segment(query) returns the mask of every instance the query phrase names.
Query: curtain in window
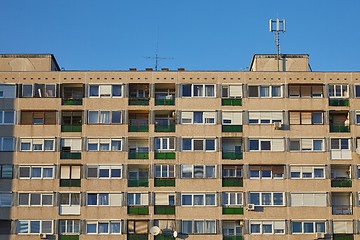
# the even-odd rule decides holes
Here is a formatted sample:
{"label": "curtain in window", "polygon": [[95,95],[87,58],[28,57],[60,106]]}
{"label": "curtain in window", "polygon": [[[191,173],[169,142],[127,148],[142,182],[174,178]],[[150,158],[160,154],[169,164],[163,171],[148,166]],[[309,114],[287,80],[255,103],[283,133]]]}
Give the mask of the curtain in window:
{"label": "curtain in window", "polygon": [[106,223],[98,223],[98,233],[108,233],[108,225],[110,224]]}
{"label": "curtain in window", "polygon": [[120,233],[120,222],[111,222],[110,227],[110,233]]}
{"label": "curtain in window", "polygon": [[215,194],[206,194],[206,205],[213,205],[211,206],[215,205]]}
{"label": "curtain in window", "polygon": [[204,168],[201,164],[200,166],[194,166],[194,177],[197,178],[203,178],[204,176]]}
{"label": "curtain in window", "polygon": [[107,194],[99,194],[98,198],[99,200],[99,205],[109,205],[109,195]]}
{"label": "curtain in window", "polygon": [[98,123],[98,112],[96,111],[89,111],[89,118],[88,123],[90,124],[94,124]]}
{"label": "curtain in window", "polygon": [[112,140],[111,143],[111,150],[114,151],[120,151],[121,149],[121,140]]}
{"label": "curtain in window", "polygon": [[50,151],[54,149],[54,141],[52,140],[44,140],[44,150],[46,151]]}
{"label": "curtain in window", "polygon": [[182,178],[192,178],[192,165],[183,165],[182,168]]}
{"label": "curtain in window", "polygon": [[204,221],[194,221],[194,233],[200,234],[198,233],[204,233]]}
{"label": "curtain in window", "polygon": [[193,203],[193,205],[204,205],[204,196],[202,195],[194,195],[193,200],[194,198]]}
{"label": "curtain in window", "polygon": [[193,96],[203,96],[203,85],[193,85]]}
{"label": "curtain in window", "polygon": [[263,97],[269,97],[269,87],[267,86],[261,86],[260,89],[260,96]]}
{"label": "curtain in window", "polygon": [[100,123],[105,124],[110,124],[110,111],[101,111],[100,116]]}
{"label": "curtain in window", "polygon": [[205,96],[215,96],[214,91],[214,86],[212,85],[206,85],[205,88]]}

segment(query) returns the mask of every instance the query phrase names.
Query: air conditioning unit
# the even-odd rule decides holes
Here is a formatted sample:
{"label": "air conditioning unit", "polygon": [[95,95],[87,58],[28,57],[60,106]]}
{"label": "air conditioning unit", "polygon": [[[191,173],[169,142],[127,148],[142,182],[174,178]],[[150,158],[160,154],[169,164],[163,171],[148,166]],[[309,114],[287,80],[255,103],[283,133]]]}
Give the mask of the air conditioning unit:
{"label": "air conditioning unit", "polygon": [[316,238],[319,239],[324,239],[325,238],[325,234],[323,233],[316,233]]}
{"label": "air conditioning unit", "polygon": [[43,233],[40,234],[40,239],[47,239],[47,234]]}
{"label": "air conditioning unit", "polygon": [[255,209],[255,205],[253,204],[248,204],[247,206],[247,210],[250,211],[254,211]]}
{"label": "air conditioning unit", "polygon": [[280,122],[275,122],[274,125],[275,130],[280,130],[282,127],[282,123]]}

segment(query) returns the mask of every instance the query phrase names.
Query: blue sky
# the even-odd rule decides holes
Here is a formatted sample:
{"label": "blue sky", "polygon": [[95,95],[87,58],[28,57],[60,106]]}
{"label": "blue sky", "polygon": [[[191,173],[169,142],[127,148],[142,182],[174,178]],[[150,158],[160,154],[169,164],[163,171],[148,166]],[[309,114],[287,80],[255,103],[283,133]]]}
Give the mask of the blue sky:
{"label": "blue sky", "polygon": [[268,22],[270,18],[287,19],[287,32],[280,35],[281,49],[282,53],[310,53],[310,63],[313,71],[360,71],[360,62],[358,58],[360,54],[360,0],[303,0],[299,1],[285,0],[253,0],[249,1],[241,0],[105,0],[2,0],[0,6],[2,13],[0,17],[0,53],[54,53],[60,66],[68,70],[122,70],[134,67],[141,69],[155,66],[155,61],[144,58],[155,56],[158,41],[158,53],[160,57],[173,58],[159,61],[159,67],[167,67],[171,69],[183,67],[189,70],[242,70],[249,66],[253,53],[275,53],[274,35],[268,31]]}

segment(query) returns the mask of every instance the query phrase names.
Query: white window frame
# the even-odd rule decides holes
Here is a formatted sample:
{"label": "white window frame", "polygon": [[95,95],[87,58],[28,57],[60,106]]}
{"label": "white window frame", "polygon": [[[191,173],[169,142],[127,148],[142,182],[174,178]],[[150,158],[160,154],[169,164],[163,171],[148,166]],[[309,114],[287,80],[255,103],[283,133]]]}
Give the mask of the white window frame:
{"label": "white window frame", "polygon": [[0,86],[0,98],[16,98],[16,85],[14,84],[5,84],[1,83]]}
{"label": "white window frame", "polygon": [[[149,193],[142,193],[138,192],[136,193],[132,192],[128,192],[127,195],[127,206],[149,206]],[[134,200],[133,201],[133,204],[129,203],[130,199]],[[137,201],[138,200],[140,201]]]}
{"label": "white window frame", "polygon": [[[122,224],[121,220],[87,220],[86,223],[86,235],[96,235],[94,234],[103,235],[121,235],[122,233]],[[110,231],[111,227],[111,223],[119,223],[120,225],[120,229],[119,227],[120,232],[118,233],[111,233]],[[99,224],[100,224],[103,223],[108,224],[108,229],[107,233],[99,233]],[[94,233],[89,233],[88,230],[88,225],[90,225],[91,224],[95,224],[96,226],[96,232]]]}
{"label": "white window frame", "polygon": [[[89,176],[87,171],[87,179],[122,179],[123,177],[123,166],[121,165],[89,165],[88,164],[87,169],[92,168],[97,169],[97,176],[95,177]],[[120,177],[113,177],[111,173],[112,168],[113,169],[120,170]],[[109,177],[101,177],[100,175],[100,171],[105,169],[106,171],[107,169],[109,173]]]}
{"label": "white window frame", "polygon": [[[70,207],[81,206],[81,193],[79,192],[60,192],[60,195],[59,206],[65,207],[64,206]],[[62,194],[68,194],[68,204],[62,203]],[[72,195],[76,195],[74,194],[78,195],[78,204],[74,204],[74,199],[77,199]]]}
{"label": "white window frame", "polygon": [[[281,207],[286,206],[285,200],[286,201],[285,197],[285,193],[283,192],[249,192],[249,201],[250,203],[256,205],[254,206],[271,207]],[[276,205],[274,203],[274,194],[282,194],[282,204]],[[253,194],[259,194],[259,204],[252,203],[250,202],[251,198],[250,195]],[[264,205],[262,195],[265,194],[270,194],[271,203],[269,204],[265,204]]]}
{"label": "white window frame", "polygon": [[[182,147],[182,151],[200,151],[213,152],[217,151],[217,138],[182,138]],[[189,150],[184,149],[184,143],[183,141],[186,139],[190,139],[191,141],[191,149]],[[203,141],[203,148],[202,150],[194,149],[195,141]],[[206,141],[211,141],[209,140],[214,141],[214,149],[208,150],[206,148]]]}
{"label": "white window frame", "polygon": [[[87,146],[87,151],[123,151],[123,139],[121,138],[87,138],[86,144]],[[112,148],[117,146],[114,144],[113,143],[113,142],[114,141],[120,142],[120,149],[114,149]],[[108,144],[108,150],[102,150],[100,146],[103,144]],[[90,143],[91,144],[93,145],[97,144],[96,150],[93,150],[89,148]]]}
{"label": "white window frame", "polygon": [[[325,220],[321,221],[319,220],[315,221],[311,220],[307,221],[300,220],[302,221],[291,221],[291,233],[296,235],[297,234],[313,234],[318,232],[316,228],[316,224],[321,223],[325,224],[325,228],[324,226],[325,232],[321,232],[324,233],[326,232],[327,225]],[[293,223],[301,223],[302,232],[293,232]],[[304,225],[305,223],[309,223],[313,224],[313,232],[305,232],[304,229]]]}
{"label": "white window frame", "polygon": [[[192,231],[185,234],[204,235],[215,234],[217,233],[216,220],[208,220],[197,219],[193,220],[182,220],[181,224],[183,233],[184,231],[184,223],[187,222],[191,222],[192,226],[191,229]],[[203,228],[201,228],[205,231],[201,232],[195,232],[195,222],[203,222]],[[206,228],[207,224],[207,222],[212,222],[212,224],[214,227],[213,231],[210,230]]]}
{"label": "white window frame", "polygon": [[[310,152],[308,151],[315,152],[324,152],[325,150],[325,144],[324,146],[325,141],[324,140],[326,139],[317,138],[313,139],[305,138],[297,138],[299,139],[293,138],[289,138],[289,151],[292,152]],[[299,148],[298,150],[294,150],[290,149],[291,143],[293,141],[298,141],[299,143]],[[314,142],[316,141],[321,141],[321,150],[315,150],[314,147]]]}
{"label": "white window frame", "polygon": [[[123,98],[123,94],[124,86],[123,84],[89,84],[88,89],[88,97],[91,98]],[[121,90],[120,92],[120,96],[113,96],[113,87],[116,86],[120,86]],[[92,87],[96,87],[97,86],[98,88],[98,95],[96,96],[91,96],[90,88]],[[110,92],[108,95],[107,92],[103,89],[107,89],[105,88],[110,88]]]}
{"label": "white window frame", "polygon": [[[251,98],[283,98],[284,95],[283,90],[283,85],[249,85],[248,88],[248,97]],[[269,96],[261,96],[261,88],[263,88],[264,87],[269,87]],[[251,87],[257,87],[257,96],[253,97],[254,96],[250,96],[250,92],[249,88]],[[280,87],[280,96],[273,96],[273,87]]]}
{"label": "white window frame", "polygon": [[[352,159],[351,144],[351,138],[330,138],[330,159]],[[339,147],[335,149],[332,143],[333,139],[334,141],[338,140],[340,142],[338,143]],[[348,142],[347,144],[348,148],[343,148],[342,143],[341,145],[342,140],[347,140]]]}
{"label": "white window frame", "polygon": [[[123,120],[123,111],[119,110],[88,110],[87,113],[87,124],[90,125],[118,125],[122,124]],[[101,115],[102,112],[109,112],[109,122],[102,122]],[[120,122],[113,122],[113,112],[119,112],[120,114]],[[97,121],[95,122],[91,122],[90,119],[90,115],[92,112],[96,112],[97,114]]]}
{"label": "white window frame", "polygon": [[[182,111],[181,114],[181,124],[187,124],[206,125],[215,125],[216,123],[216,111]],[[195,114],[201,114],[201,122],[195,122]]]}
{"label": "white window frame", "polygon": [[[325,170],[326,170],[325,166],[313,166],[295,165],[290,165],[290,171],[289,175],[290,179],[325,179]],[[320,169],[323,170],[323,177],[316,177],[315,175],[315,171],[316,169]],[[304,177],[304,173],[310,173],[310,169],[311,171],[312,176],[311,178],[307,177]],[[299,173],[299,177],[292,177],[292,175],[291,175],[294,171],[294,173],[298,172]]]}
{"label": "white window frame", "polygon": [[[217,177],[217,166],[215,165],[196,165],[185,164],[181,165],[181,178],[192,179],[205,179],[203,178],[209,179],[213,179]],[[190,168],[191,166],[191,177],[185,177],[184,174],[184,168],[187,168],[185,167]],[[196,171],[200,168],[202,168],[203,176],[204,177],[196,177]],[[213,172],[215,174],[212,176],[207,176],[207,168],[211,168],[209,167],[213,168]]]}
{"label": "white window frame", "polygon": [[[183,84],[181,87],[182,94],[181,94],[183,98],[216,98],[216,84]],[[184,96],[183,93],[183,86],[185,86],[186,85],[190,85],[190,96]],[[201,95],[197,96],[194,95],[194,89],[196,86],[200,86],[202,87],[202,91]],[[213,91],[214,95],[212,96],[206,96],[206,88],[208,87],[211,86],[213,87]]]}
{"label": "white window frame", "polygon": [[[211,207],[217,206],[217,194],[215,193],[181,193],[181,206],[184,207],[202,207],[206,206],[206,207],[210,206]],[[206,201],[206,197],[208,196],[210,195],[214,196],[214,204],[207,204]],[[185,196],[191,196],[191,204],[185,204],[183,201],[183,197]],[[195,204],[195,198],[198,197],[202,197],[203,199],[203,203],[201,204]]]}
{"label": "white window frame", "polygon": [[[48,166],[42,165],[19,165],[19,174],[18,172],[19,179],[54,179],[55,177],[55,169],[54,165],[46,165]],[[41,174],[41,176],[39,177],[33,177],[32,174],[32,168],[40,168]],[[22,168],[29,168],[29,177],[22,177],[21,174],[20,169]],[[44,174],[44,169],[52,169],[52,177],[45,177]]]}
{"label": "white window frame", "polygon": [[[17,234],[20,235],[37,235],[40,233],[43,233],[50,234],[50,235],[54,233],[54,221],[52,220],[17,220]],[[39,233],[38,232],[34,233],[30,232],[30,226],[31,222],[39,222]],[[51,222],[51,232],[43,232],[43,223],[46,222]],[[20,221],[21,222],[27,223],[27,231],[25,232],[19,232]]]}
{"label": "white window frame", "polygon": [[[163,164],[155,164],[154,167],[154,178],[175,178],[175,170],[176,166],[175,165]],[[157,176],[158,168],[160,172],[160,174],[162,176]]]}
{"label": "white window frame", "polygon": [[[81,225],[80,220],[76,219],[60,219],[59,222],[59,234],[64,235],[79,235],[81,231]],[[62,231],[62,224],[64,227],[64,231]],[[75,231],[75,229],[78,229],[78,231]],[[71,226],[70,229],[69,228],[68,230],[69,226]],[[76,226],[77,224],[77,228]],[[73,231],[70,231],[71,230]]]}
{"label": "white window frame", "polygon": [[[16,112],[13,110],[0,110],[0,125],[14,125],[16,122]],[[7,113],[12,113],[13,121],[11,122],[6,122],[5,124],[5,114],[9,114]]]}
{"label": "white window frame", "polygon": [[[18,206],[21,207],[53,207],[54,205],[54,194],[50,192],[45,193],[43,192],[18,192]],[[40,195],[40,203],[39,205],[31,204],[31,199],[33,194]],[[21,204],[20,199],[20,194],[27,194],[28,200],[27,204]],[[43,197],[45,196],[51,196],[51,204],[44,204],[43,201]]]}
{"label": "white window frame", "polygon": [[[242,98],[243,94],[243,85],[241,84],[223,84],[221,88],[221,97],[224,99],[238,99]],[[226,96],[223,95],[224,91],[225,89],[227,92]]]}
{"label": "white window frame", "polygon": [[[249,223],[249,234],[252,235],[274,235],[272,234],[280,235],[284,235],[286,231],[286,224],[285,220],[262,220],[264,221],[251,220]],[[252,229],[251,228],[252,225],[260,225],[260,232],[251,232]],[[271,232],[264,232],[264,225],[271,225]],[[277,229],[281,231],[283,232],[277,232],[276,233]]]}
{"label": "white window frame", "polygon": [[[349,98],[349,85],[347,84],[329,84],[328,87],[328,97],[331,98]],[[340,87],[341,94],[338,96],[336,93],[336,87],[340,86],[338,87]],[[330,90],[332,87],[333,95],[332,97],[331,92]]]}
{"label": "white window frame", "polygon": [[[158,137],[154,138],[154,147],[156,151],[175,151],[175,137]],[[159,141],[159,144],[160,148],[156,148],[156,141]],[[167,147],[165,148],[164,149],[164,144]],[[173,147],[170,146],[173,145]],[[172,141],[172,145],[171,143]]]}
{"label": "white window frame", "polygon": [[[243,192],[222,192],[222,205],[225,206],[243,206],[243,200],[244,202],[243,196]],[[231,203],[232,199],[234,200],[234,203]]]}
{"label": "white window frame", "polygon": [[[15,138],[13,137],[0,137],[0,152],[2,151],[7,152],[11,152],[15,151]],[[10,149],[5,149],[5,148],[4,144],[5,140],[9,140],[10,138],[12,141],[12,148]]]}
{"label": "white window frame", "polygon": [[250,125],[255,124],[272,124],[276,122],[278,122],[283,123],[284,119],[283,112],[281,111],[249,111],[248,114],[248,122]]}
{"label": "white window frame", "polygon": [[[118,192],[114,193],[104,192],[98,193],[100,192],[87,192],[86,197],[86,206],[91,207],[105,207],[118,206],[122,206],[123,197],[123,193]],[[89,204],[89,197],[90,193],[92,195],[96,195],[96,204]],[[107,203],[109,204],[101,204],[100,201],[101,195],[107,195]],[[114,199],[115,198],[117,199]]]}
{"label": "white window frame", "polygon": [[[290,195],[290,206],[293,207],[327,207],[327,193],[319,193],[321,192],[311,193],[312,192],[301,193],[291,192]],[[296,201],[300,202],[302,203],[298,205]],[[320,202],[316,203],[316,201],[323,201],[323,203]],[[296,200],[294,199],[294,198],[298,198]],[[321,198],[320,200],[318,199]]]}
{"label": "white window frame", "polygon": [[[22,151],[32,151],[36,152],[47,151],[55,151],[55,145],[56,143],[55,138],[20,138],[20,143],[19,150]],[[45,141],[52,141],[52,149],[45,149]],[[30,148],[29,150],[25,149],[22,149],[22,144],[25,143],[30,144]],[[38,150],[34,149],[35,144],[36,145],[42,145],[41,150]]]}
{"label": "white window frame", "polygon": [[[254,138],[252,138],[254,139],[249,139],[249,151],[253,152],[268,151],[281,152],[285,151],[284,142],[285,139],[283,138],[265,139]],[[270,146],[270,149],[261,149],[261,143],[263,142],[269,142]],[[258,149],[251,149],[250,146],[251,146],[250,143],[252,141],[258,141]],[[279,144],[279,148],[280,146],[281,148],[275,150],[274,147],[275,144]],[[280,144],[280,139],[283,142],[281,143]]]}

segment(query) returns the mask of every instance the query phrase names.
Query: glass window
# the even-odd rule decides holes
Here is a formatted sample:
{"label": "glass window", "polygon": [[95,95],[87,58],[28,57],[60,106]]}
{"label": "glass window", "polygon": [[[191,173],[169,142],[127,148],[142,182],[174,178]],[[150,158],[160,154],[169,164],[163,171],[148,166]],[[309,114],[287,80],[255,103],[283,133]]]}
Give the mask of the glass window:
{"label": "glass window", "polygon": [[300,222],[292,222],[292,232],[295,233],[302,233],[302,223]]}

